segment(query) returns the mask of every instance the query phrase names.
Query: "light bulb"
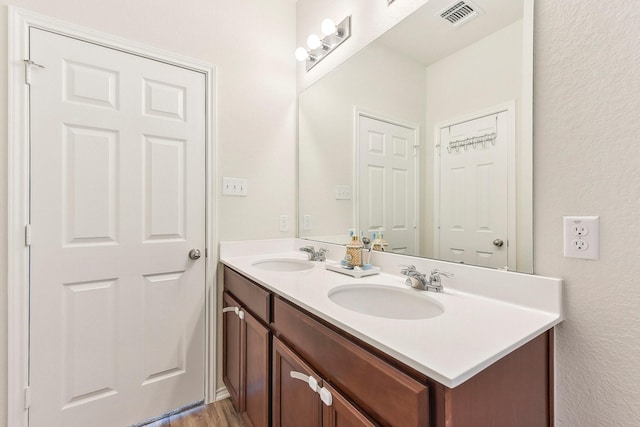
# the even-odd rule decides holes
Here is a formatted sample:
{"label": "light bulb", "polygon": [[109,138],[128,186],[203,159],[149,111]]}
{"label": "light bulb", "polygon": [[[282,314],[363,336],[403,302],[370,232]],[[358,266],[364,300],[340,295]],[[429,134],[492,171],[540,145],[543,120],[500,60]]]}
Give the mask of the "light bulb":
{"label": "light bulb", "polygon": [[335,24],[330,18],[327,18],[322,21],[321,26],[322,33],[325,35],[330,35],[335,33],[337,29],[337,28]]}
{"label": "light bulb", "polygon": [[305,48],[303,47],[298,47],[295,51],[295,56],[298,61],[304,61],[308,59],[309,58],[309,54]]}
{"label": "light bulb", "polygon": [[319,37],[315,34],[311,34],[307,39],[307,44],[310,49],[315,49],[321,46],[323,44],[322,43]]}

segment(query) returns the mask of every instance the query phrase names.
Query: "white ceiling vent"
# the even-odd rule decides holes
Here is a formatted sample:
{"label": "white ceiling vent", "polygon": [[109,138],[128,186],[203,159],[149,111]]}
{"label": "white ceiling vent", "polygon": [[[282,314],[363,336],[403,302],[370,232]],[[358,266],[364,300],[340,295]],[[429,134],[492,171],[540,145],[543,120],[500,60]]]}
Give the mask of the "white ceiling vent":
{"label": "white ceiling vent", "polygon": [[479,7],[467,0],[463,1],[457,1],[439,13],[439,16],[451,23],[455,28],[469,21],[483,13]]}

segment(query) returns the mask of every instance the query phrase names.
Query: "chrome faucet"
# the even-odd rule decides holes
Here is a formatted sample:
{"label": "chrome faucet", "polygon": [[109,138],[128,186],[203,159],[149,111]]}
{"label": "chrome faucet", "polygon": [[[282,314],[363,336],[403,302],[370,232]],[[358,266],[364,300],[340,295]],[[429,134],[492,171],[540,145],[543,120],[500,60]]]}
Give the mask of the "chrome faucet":
{"label": "chrome faucet", "polygon": [[438,292],[442,292],[443,288],[441,280],[441,276],[448,277],[454,276],[452,273],[443,272],[436,269],[432,270],[428,278],[423,274],[417,271],[415,265],[403,265],[404,268],[401,270],[401,274],[408,276],[405,283],[413,288],[422,290]]}
{"label": "chrome faucet", "polygon": [[322,262],[326,261],[326,254],[327,250],[323,248],[319,248],[319,249],[316,253],[314,246],[305,246],[300,248],[300,251],[306,252],[308,255],[310,261],[318,261]]}

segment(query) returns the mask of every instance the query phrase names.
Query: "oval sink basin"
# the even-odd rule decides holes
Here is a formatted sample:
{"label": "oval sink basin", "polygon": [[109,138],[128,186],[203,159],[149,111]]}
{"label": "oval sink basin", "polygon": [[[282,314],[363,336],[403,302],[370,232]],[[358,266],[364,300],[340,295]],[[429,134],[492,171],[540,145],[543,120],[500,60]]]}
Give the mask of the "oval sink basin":
{"label": "oval sink basin", "polygon": [[444,312],[444,308],[440,303],[425,295],[409,289],[400,289],[383,285],[369,284],[358,284],[356,285],[345,285],[334,288],[328,294],[329,299],[343,307],[361,313],[378,317],[394,319],[426,319],[438,316]]}
{"label": "oval sink basin", "polygon": [[253,263],[252,266],[260,269],[272,271],[287,272],[303,271],[306,270],[311,269],[315,266],[312,262],[304,260],[294,259],[287,259],[284,258],[280,259],[271,259],[258,261]]}

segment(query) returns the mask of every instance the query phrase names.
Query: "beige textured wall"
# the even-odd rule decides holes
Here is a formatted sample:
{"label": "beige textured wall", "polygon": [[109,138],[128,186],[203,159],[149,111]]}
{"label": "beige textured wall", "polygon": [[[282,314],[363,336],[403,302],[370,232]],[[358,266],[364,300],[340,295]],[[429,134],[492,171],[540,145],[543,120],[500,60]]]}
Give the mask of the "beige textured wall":
{"label": "beige textured wall", "polygon": [[[556,329],[556,425],[569,427],[636,426],[640,417],[640,262],[640,246],[635,242],[640,232],[640,12],[635,2],[626,0],[599,2],[592,0],[535,0],[534,76],[534,270],[536,274],[564,278],[565,321]],[[600,215],[600,261],[589,261],[564,258],[562,251],[562,219],[563,215]],[[310,23],[324,15],[336,18],[346,6],[357,4],[356,0],[342,2],[323,0],[298,0],[298,39],[311,32]],[[356,15],[362,32],[369,35],[381,32],[379,23],[368,24]],[[314,75],[298,80],[299,90],[327,70],[319,68]],[[363,46],[365,40],[357,40],[348,48],[354,51]],[[420,2],[411,2],[411,7],[417,8]]]}
{"label": "beige textured wall", "polygon": [[[289,237],[295,236],[296,195],[296,64],[293,54],[295,47],[295,0],[185,0],[178,2],[166,0],[0,0],[0,207],[0,335],[0,427],[6,427],[7,311],[6,255],[7,155],[7,81],[7,4],[35,12],[210,63],[217,67],[217,110],[215,131],[217,147],[217,177],[228,176],[249,178],[249,197],[218,197],[216,219],[219,240]],[[279,233],[278,217],[282,213],[290,216],[290,232]]]}
{"label": "beige textured wall", "polygon": [[[557,426],[637,426],[640,420],[640,246],[635,243],[640,231],[640,50],[640,14],[635,1],[615,0],[606,2],[569,0],[536,0],[534,91],[534,270],[537,274],[557,276],[564,279],[565,321],[556,330]],[[600,261],[589,261],[564,258],[562,252],[562,215],[600,215]]]}

